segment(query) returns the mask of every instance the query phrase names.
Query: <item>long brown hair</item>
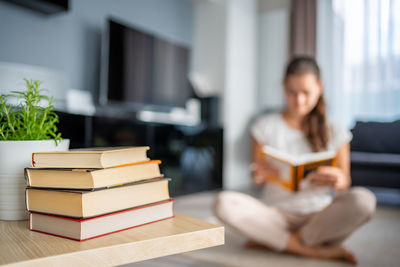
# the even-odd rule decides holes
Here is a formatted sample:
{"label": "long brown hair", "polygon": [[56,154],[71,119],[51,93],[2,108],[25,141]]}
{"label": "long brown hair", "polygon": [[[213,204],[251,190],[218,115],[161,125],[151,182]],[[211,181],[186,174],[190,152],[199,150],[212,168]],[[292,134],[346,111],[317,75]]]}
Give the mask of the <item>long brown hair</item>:
{"label": "long brown hair", "polygon": [[[316,105],[305,117],[302,122],[302,129],[303,133],[310,145],[313,151],[315,152],[323,150],[327,148],[328,138],[328,129],[326,121],[326,106],[324,98],[322,92]],[[296,75],[309,73],[314,74],[319,81],[321,80],[320,70],[318,65],[314,58],[308,57],[295,57],[288,65],[285,74],[285,82],[289,75]]]}

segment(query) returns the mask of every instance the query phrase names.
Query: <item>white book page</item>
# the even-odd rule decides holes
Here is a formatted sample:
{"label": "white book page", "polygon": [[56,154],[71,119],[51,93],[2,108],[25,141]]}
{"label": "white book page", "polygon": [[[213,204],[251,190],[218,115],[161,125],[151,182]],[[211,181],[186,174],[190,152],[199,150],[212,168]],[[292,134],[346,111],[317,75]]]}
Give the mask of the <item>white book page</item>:
{"label": "white book page", "polygon": [[296,157],[294,157],[291,155],[285,152],[281,151],[277,149],[266,145],[266,146],[263,147],[264,153],[268,155],[266,156],[270,156],[287,162],[293,165],[296,165]]}
{"label": "white book page", "polygon": [[263,147],[264,153],[268,155],[287,162],[295,166],[297,166],[305,163],[310,162],[334,158],[336,154],[334,151],[329,151],[310,153],[304,154],[300,156],[293,156],[289,154],[272,147],[266,145],[266,146]]}
{"label": "white book page", "polygon": [[333,151],[323,151],[325,152],[320,152],[305,154],[301,156],[297,159],[297,165],[303,164],[309,162],[319,161],[322,160],[331,159],[335,157],[336,153]]}

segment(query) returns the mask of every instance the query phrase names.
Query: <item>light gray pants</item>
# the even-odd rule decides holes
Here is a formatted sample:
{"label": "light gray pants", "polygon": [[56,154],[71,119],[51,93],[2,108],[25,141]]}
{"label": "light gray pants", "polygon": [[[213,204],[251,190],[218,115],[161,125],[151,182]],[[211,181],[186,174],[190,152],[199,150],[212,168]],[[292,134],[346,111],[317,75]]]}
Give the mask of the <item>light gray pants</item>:
{"label": "light gray pants", "polygon": [[370,219],[375,212],[376,202],[376,198],[372,192],[364,188],[353,188],[346,192],[340,193],[333,199],[332,203],[320,212],[305,215],[288,212],[268,205],[248,195],[242,193],[227,191],[221,192],[218,196],[216,201],[215,210],[216,216],[225,224],[231,227],[246,237],[252,240],[265,245],[278,251],[282,251],[286,248],[290,233],[298,231],[304,244],[311,246],[322,245],[337,245],[344,241],[350,234]]}

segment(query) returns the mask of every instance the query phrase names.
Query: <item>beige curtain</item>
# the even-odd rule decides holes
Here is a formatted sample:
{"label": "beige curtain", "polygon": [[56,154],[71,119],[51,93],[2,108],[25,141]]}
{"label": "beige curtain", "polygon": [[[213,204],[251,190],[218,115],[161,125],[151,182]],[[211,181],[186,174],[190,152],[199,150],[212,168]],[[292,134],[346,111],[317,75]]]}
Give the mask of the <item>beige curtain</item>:
{"label": "beige curtain", "polygon": [[316,57],[316,10],[317,6],[316,0],[292,0],[291,3],[290,30],[290,49],[289,54],[291,58],[298,55],[306,55]]}

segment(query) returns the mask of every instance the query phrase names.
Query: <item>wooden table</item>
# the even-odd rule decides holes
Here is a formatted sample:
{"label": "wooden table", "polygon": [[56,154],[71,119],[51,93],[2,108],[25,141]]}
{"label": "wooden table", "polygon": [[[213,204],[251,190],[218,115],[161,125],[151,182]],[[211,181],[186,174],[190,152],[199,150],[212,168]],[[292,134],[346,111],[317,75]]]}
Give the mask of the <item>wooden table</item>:
{"label": "wooden table", "polygon": [[93,266],[112,266],[130,263],[210,247],[224,244],[224,227],[179,214],[175,214],[174,218],[127,230],[83,242],[79,242],[30,231],[28,227],[28,221],[0,221],[0,264],[8,264],[8,266]]}

